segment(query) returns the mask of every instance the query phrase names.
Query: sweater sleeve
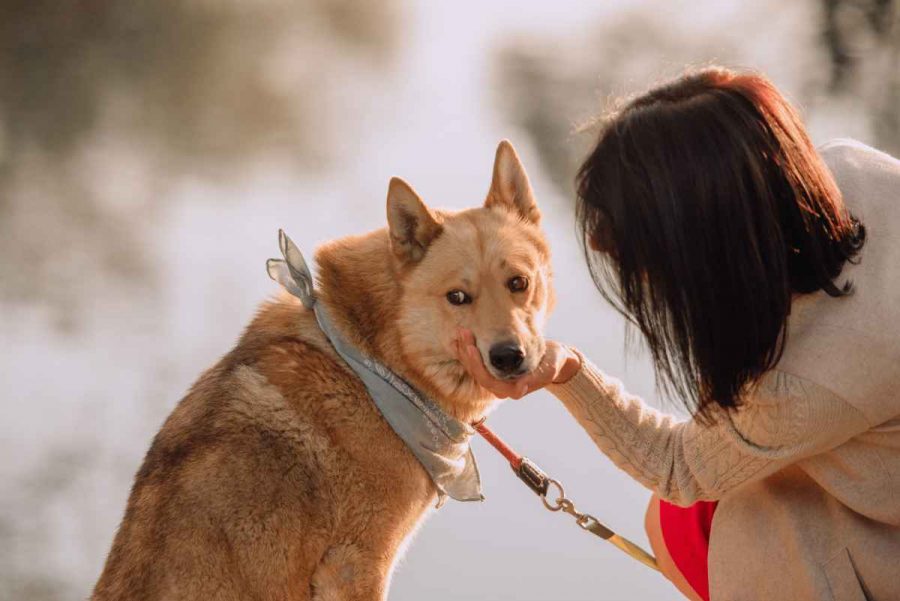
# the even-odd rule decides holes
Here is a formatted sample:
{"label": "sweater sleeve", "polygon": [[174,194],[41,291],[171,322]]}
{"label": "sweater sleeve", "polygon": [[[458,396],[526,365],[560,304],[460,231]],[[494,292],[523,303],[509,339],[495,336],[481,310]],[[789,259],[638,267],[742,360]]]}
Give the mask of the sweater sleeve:
{"label": "sweater sleeve", "polygon": [[680,505],[688,505],[698,500],[718,500],[742,484],[761,479],[793,463],[836,447],[870,428],[861,412],[823,387],[779,371],[771,371],[763,378],[738,410],[715,409],[711,426],[693,420],[679,421],[646,405],[642,400],[625,392],[621,382],[606,375],[582,357],[582,369],[566,383],[550,385],[547,390],[559,398],[600,449],[619,467],[664,499]]}

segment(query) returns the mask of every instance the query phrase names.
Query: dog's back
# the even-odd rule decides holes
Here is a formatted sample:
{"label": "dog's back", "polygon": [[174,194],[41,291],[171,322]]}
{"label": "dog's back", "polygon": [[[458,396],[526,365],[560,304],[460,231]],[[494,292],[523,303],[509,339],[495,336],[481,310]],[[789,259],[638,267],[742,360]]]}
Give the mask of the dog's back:
{"label": "dog's back", "polygon": [[314,317],[289,299],[264,306],[233,351],[202,376],[164,424],[136,477],[124,519],[93,597],[94,601],[158,599],[311,599],[316,592],[359,588],[360,596],[376,597],[398,547],[413,528],[433,494],[429,478],[373,406],[363,386],[339,360],[315,325]]}

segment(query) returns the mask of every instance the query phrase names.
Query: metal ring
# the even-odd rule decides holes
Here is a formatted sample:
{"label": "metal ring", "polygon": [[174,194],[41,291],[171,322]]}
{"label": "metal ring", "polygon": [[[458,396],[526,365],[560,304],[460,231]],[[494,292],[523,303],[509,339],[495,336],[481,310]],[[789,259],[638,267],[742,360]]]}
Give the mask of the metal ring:
{"label": "metal ring", "polygon": [[542,502],[547,509],[554,512],[561,510],[564,507],[562,502],[565,497],[565,492],[563,487],[560,482],[551,478],[548,481],[548,493],[550,485],[554,485],[558,490],[558,495],[552,505],[547,499],[547,493],[541,495]]}

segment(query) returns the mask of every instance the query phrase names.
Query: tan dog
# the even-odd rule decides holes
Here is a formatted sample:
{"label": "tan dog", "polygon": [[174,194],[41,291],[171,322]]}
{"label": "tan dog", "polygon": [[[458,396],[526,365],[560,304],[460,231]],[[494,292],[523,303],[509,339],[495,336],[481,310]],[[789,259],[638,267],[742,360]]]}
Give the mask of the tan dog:
{"label": "tan dog", "polygon": [[[96,600],[339,600],[384,599],[396,557],[436,499],[436,490],[427,473],[374,406],[362,383],[334,352],[309,310],[286,295],[263,306],[234,349],[201,377],[163,425],[137,475],[124,518],[92,598]],[[548,248],[538,226],[540,217],[526,173],[510,143],[503,141],[498,148],[491,186],[484,207],[453,213],[429,210],[406,182],[392,179],[387,200],[389,228],[332,242],[318,250],[319,296],[344,336],[365,353],[375,357],[458,419],[470,422],[484,415],[496,400],[471,381],[455,358],[455,330],[459,325],[474,331],[486,365],[499,377],[513,377],[536,367],[545,350],[541,330],[552,301]]]}

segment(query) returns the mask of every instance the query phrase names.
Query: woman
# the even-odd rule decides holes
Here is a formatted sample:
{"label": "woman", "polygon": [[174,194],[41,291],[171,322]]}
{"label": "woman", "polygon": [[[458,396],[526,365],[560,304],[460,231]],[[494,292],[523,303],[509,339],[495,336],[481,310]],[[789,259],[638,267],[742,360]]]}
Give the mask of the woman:
{"label": "woman", "polygon": [[486,371],[468,333],[460,332],[460,358],[479,383],[499,396],[516,398],[547,385],[612,461],[654,492],[647,512],[646,529],[664,574],[690,599],[736,600],[747,599],[900,599],[900,161],[856,142],[836,141],[816,152],[796,112],[768,80],[758,75],[711,68],[686,75],[634,99],[607,121],[595,146],[579,171],[577,215],[592,275],[599,289],[645,336],[662,386],[682,399],[694,418],[681,423],[650,408],[573,350],[551,341],[539,370],[515,382],[496,381]]}

